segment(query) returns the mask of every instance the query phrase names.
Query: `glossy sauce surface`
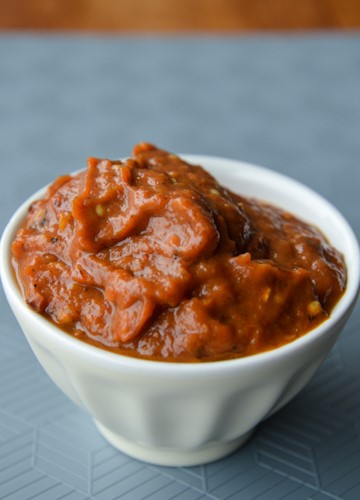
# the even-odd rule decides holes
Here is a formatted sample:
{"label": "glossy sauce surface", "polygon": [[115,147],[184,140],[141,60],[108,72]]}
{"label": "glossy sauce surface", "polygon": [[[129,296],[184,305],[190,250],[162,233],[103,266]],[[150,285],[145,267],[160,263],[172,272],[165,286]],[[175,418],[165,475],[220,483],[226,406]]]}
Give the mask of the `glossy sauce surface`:
{"label": "glossy sauce surface", "polygon": [[13,265],[23,294],[28,304],[72,335],[103,348],[127,355],[159,360],[189,362],[218,360],[246,356],[288,343],[312,329],[327,318],[346,287],[346,270],[342,257],[316,228],[277,208],[260,201],[241,197],[220,186],[216,180],[201,167],[188,164],[179,157],[148,144],[139,144],[134,148],[133,157],[123,162],[89,158],[87,170],[73,176],[61,176],[50,187],[44,199],[34,202],[12,245]]}

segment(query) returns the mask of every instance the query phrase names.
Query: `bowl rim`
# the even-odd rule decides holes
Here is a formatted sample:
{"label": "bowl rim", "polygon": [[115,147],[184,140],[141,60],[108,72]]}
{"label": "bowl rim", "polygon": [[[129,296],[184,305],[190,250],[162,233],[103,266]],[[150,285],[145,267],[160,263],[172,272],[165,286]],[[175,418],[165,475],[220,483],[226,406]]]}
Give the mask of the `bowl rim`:
{"label": "bowl rim", "polygon": [[[40,335],[52,335],[52,340],[72,349],[81,357],[91,358],[114,368],[127,368],[137,370],[149,369],[170,375],[179,373],[179,367],[183,375],[216,373],[234,369],[234,367],[251,367],[255,365],[271,363],[283,357],[293,354],[298,350],[304,349],[341,321],[343,317],[350,313],[356,302],[360,287],[360,251],[357,239],[350,225],[338,209],[321,195],[304,184],[288,176],[268,168],[247,162],[210,155],[178,154],[183,158],[191,163],[203,165],[207,171],[209,164],[219,164],[233,168],[240,169],[252,178],[265,175],[275,182],[281,182],[311,197],[319,203],[334,216],[346,234],[351,255],[351,265],[353,270],[344,293],[327,320],[295,340],[276,348],[248,356],[217,361],[195,362],[159,361],[115,353],[89,344],[70,335],[28,306],[24,300],[10,262],[11,254],[10,246],[31,202],[43,196],[49,184],[38,190],[24,201],[11,217],[3,232],[0,243],[0,274],[4,290],[10,304],[14,310],[14,305],[21,308],[25,321],[28,317],[38,326]],[[81,169],[70,174],[77,174]]]}

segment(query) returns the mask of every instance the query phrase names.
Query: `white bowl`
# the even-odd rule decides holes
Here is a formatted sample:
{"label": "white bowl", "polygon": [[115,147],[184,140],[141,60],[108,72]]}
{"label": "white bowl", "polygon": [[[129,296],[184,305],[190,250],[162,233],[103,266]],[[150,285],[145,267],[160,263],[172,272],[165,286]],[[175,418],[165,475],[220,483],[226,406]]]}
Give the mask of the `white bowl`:
{"label": "white bowl", "polygon": [[356,301],[359,289],[360,269],[359,247],[352,230],[339,212],[318,194],[291,179],[263,168],[235,161],[211,157],[185,156],[190,162],[201,164],[223,184],[239,194],[257,197],[279,205],[321,228],[332,244],[344,254],[348,270],[348,282],[346,291],[327,321],[309,333],[289,344],[271,351],[239,359],[195,364],[160,362],[132,358],[112,353],[87,344],[65,333],[28,307],[22,297],[10,266],[10,246],[17,230],[25,216],[30,202],[44,194],[45,188],[38,192],[21,206],[14,215],[5,230],[1,242],[1,276],[8,300],[36,356],[51,378],[68,397],[91,414],[100,431],[111,444],[131,456],[151,463],[173,466],[189,466],[208,462],[221,458],[241,445],[251,435],[258,423],[284,405],[298,393],[315,373],[329,352],[344,326]]}

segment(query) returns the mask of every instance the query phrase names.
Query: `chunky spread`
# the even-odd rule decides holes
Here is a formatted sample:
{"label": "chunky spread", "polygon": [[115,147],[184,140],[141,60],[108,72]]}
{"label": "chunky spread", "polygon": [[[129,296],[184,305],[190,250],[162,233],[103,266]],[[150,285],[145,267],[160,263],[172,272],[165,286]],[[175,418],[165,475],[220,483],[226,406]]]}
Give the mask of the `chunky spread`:
{"label": "chunky spread", "polygon": [[133,156],[125,161],[89,159],[87,170],[75,175],[60,177],[49,187],[45,198],[32,203],[25,221],[12,244],[13,264],[22,293],[30,306],[76,337],[111,351],[148,359],[186,362],[219,360],[245,356],[275,348],[296,339],[325,320],[344,291],[346,284],[346,270],[342,257],[327,241],[318,229],[275,207],[258,200],[244,198],[225,189],[201,167],[188,164],[179,157],[148,144],[139,144],[134,149]]}

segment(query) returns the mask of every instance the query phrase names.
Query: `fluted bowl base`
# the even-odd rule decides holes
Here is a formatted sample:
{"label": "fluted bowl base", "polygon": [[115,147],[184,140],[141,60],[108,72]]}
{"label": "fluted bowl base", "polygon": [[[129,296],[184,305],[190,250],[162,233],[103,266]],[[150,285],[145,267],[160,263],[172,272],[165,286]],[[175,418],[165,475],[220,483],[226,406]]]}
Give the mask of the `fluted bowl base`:
{"label": "fluted bowl base", "polygon": [[197,449],[183,450],[168,448],[149,447],[129,440],[111,431],[98,421],[94,420],[95,424],[102,435],[109,443],[120,451],[135,459],[156,465],[174,467],[183,467],[194,466],[211,462],[218,460],[230,454],[243,445],[253,434],[254,430],[248,432],[237,439],[227,442],[215,442]]}

